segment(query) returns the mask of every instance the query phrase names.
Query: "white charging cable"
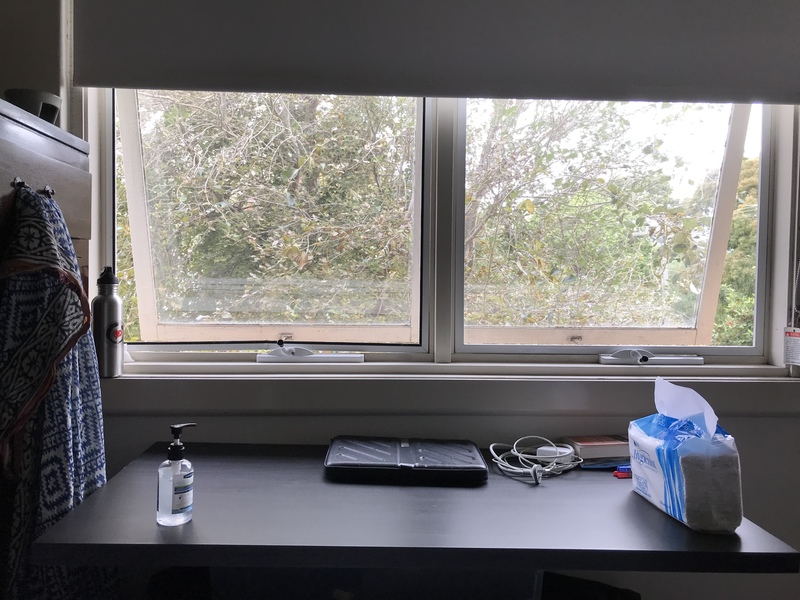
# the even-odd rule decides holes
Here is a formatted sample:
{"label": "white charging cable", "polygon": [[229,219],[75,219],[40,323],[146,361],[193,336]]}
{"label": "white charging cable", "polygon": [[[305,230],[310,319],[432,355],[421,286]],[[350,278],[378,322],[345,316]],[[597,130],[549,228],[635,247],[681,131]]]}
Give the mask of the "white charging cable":
{"label": "white charging cable", "polygon": [[[517,478],[530,479],[530,483],[537,485],[541,482],[542,478],[559,474],[572,469],[583,462],[581,458],[576,456],[572,447],[564,444],[556,444],[548,439],[541,436],[532,435],[520,438],[512,445],[501,443],[490,443],[489,450],[495,463],[501,472],[511,477]],[[528,445],[533,439],[541,442]]]}

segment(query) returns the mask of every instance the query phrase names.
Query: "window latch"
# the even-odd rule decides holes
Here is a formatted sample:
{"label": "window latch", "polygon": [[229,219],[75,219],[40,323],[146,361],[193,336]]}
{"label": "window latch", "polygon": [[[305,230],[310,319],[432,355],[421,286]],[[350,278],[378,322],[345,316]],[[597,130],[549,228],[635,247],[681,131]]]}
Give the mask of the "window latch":
{"label": "window latch", "polygon": [[599,355],[600,364],[619,365],[700,365],[704,364],[703,356],[691,355],[665,354],[657,354],[641,349],[623,349],[610,354],[603,354]]}
{"label": "window latch", "polygon": [[279,347],[265,354],[261,353],[256,355],[256,363],[297,363],[312,362],[316,363],[320,362],[325,363],[360,363],[364,362],[364,355],[352,353],[329,353],[319,354],[308,348],[301,346],[287,346],[282,339],[277,341]]}

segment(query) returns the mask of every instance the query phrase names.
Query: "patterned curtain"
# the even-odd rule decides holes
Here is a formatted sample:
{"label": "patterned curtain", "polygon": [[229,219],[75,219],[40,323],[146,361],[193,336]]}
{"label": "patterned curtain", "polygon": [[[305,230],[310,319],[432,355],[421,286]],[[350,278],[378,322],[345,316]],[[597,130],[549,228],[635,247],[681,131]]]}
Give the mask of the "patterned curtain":
{"label": "patterned curtain", "polygon": [[78,505],[85,497],[105,483],[105,461],[101,399],[94,342],[91,335],[89,302],[82,286],[74,249],[61,211],[50,195],[35,192],[19,184],[0,215],[0,316],[0,534],[0,599],[47,599],[114,598],[113,578],[103,570],[33,566],[30,562],[30,547],[34,538]]}

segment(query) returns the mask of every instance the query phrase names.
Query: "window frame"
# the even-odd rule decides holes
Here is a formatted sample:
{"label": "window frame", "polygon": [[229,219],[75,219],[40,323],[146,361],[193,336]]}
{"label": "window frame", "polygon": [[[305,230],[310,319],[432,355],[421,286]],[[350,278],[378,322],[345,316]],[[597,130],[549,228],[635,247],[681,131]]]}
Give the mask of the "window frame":
{"label": "window frame", "polygon": [[[362,342],[341,342],[299,343],[309,348],[352,352],[354,348],[368,352],[400,351],[404,353],[416,354],[427,353],[429,345],[429,311],[425,309],[430,303],[430,245],[423,242],[431,237],[430,199],[431,163],[427,158],[431,154],[432,127],[427,126],[432,106],[423,99],[417,99],[416,114],[420,132],[416,141],[416,160],[420,174],[414,181],[415,188],[413,194],[419,221],[415,225],[415,237],[411,252],[418,255],[419,276],[412,284],[412,318],[409,326],[366,325],[362,326],[340,325],[291,324],[247,325],[208,324],[210,340],[203,342],[132,342],[137,346],[167,350],[259,350],[280,338],[289,343],[293,340],[287,329],[296,332],[321,329],[347,331],[369,330],[367,337],[379,338],[380,329],[407,330],[418,337],[418,342],[390,344]],[[126,162],[125,169],[129,216],[145,234],[132,239],[135,271],[149,273],[137,280],[137,293],[141,282],[143,300],[138,303],[150,318],[156,319],[156,301],[152,269],[152,259],[147,251],[149,244],[148,216],[143,204],[147,195],[146,182],[142,160],[142,150],[137,111],[137,89],[120,89],[113,92],[116,106],[127,114],[127,118],[119,117],[119,126],[124,154],[137,157]],[[186,329],[200,330],[204,325],[186,324],[165,324],[155,323],[148,327],[156,336]],[[258,341],[229,341],[223,337],[244,328],[255,328],[265,332]]]}
{"label": "window frame", "polygon": [[[456,244],[459,207],[463,205],[463,161],[458,154],[465,145],[466,100],[427,97],[423,132],[422,209],[422,228],[429,233],[422,241],[422,308],[422,343],[418,346],[388,347],[380,345],[358,345],[367,355],[367,362],[418,364],[428,362],[441,365],[452,363],[497,363],[542,365],[545,373],[554,372],[554,363],[597,363],[597,354],[615,350],[618,346],[500,346],[463,348],[458,343],[456,321],[459,310],[457,303],[458,265],[461,248]],[[669,348],[670,353],[683,352],[705,355],[711,364],[752,365],[781,365],[775,357],[775,340],[766,335],[776,324],[775,314],[783,311],[781,302],[770,302],[766,295],[770,279],[775,277],[775,264],[767,271],[768,253],[759,251],[757,268],[764,274],[757,282],[756,299],[755,346],[747,348],[707,347]],[[780,128],[783,136],[789,135],[786,122],[777,123],[774,111],[764,105],[765,133],[761,159],[759,222],[766,225],[769,237],[779,225],[772,221],[774,195],[776,133]],[[157,362],[177,360],[181,362],[208,361],[209,355],[196,356],[191,352],[219,349],[255,352],[272,346],[259,342],[242,343],[180,344],[157,344],[137,343],[128,349]],[[302,344],[315,349],[353,351],[352,344]],[[114,232],[114,210],[106,210],[102,231]],[[791,126],[791,147],[794,152],[797,145],[797,109],[793,107],[793,122]],[[791,214],[796,212],[796,173],[792,181]],[[105,116],[105,128],[111,123],[110,162],[113,166],[113,120]],[[101,114],[112,103],[107,101],[98,103]],[[788,233],[794,245],[794,232],[788,226]],[[642,347],[654,351],[663,351],[663,347]],[[148,372],[148,367],[143,367],[132,372]],[[223,362],[235,362],[235,358],[228,356]],[[771,167],[766,174],[763,168],[767,163]],[[107,145],[110,136],[106,131],[104,136]],[[654,367],[648,367],[648,373],[655,373]],[[778,374],[774,369],[768,369],[769,374]],[[101,240],[108,240],[108,235],[101,235]],[[688,372],[698,372],[696,366]]]}
{"label": "window frame", "polygon": [[[759,193],[754,328],[754,345],[749,347],[733,347],[702,345],[662,345],[626,343],[614,344],[610,343],[578,345],[544,343],[538,344],[468,344],[464,342],[464,278],[463,245],[457,245],[455,267],[457,271],[455,301],[455,354],[462,355],[524,354],[539,355],[594,355],[610,353],[622,348],[634,347],[655,353],[688,354],[707,356],[763,356],[765,345],[764,333],[768,315],[765,310],[767,254],[765,246],[769,229],[764,224],[768,223],[771,205],[774,199],[770,175],[773,171],[774,112],[771,105],[763,105],[761,151],[759,163]],[[577,327],[571,328],[530,328],[550,339],[556,335],[565,337],[599,333],[604,334],[643,331],[647,332],[673,330],[668,328]],[[464,100],[459,112],[459,151],[457,169],[459,184],[455,188],[458,195],[456,201],[459,206],[465,205],[466,154],[466,108]],[[727,187],[726,192],[735,196],[741,160],[735,147],[731,162],[726,151],[720,177],[720,188]],[[746,105],[744,121],[734,112],[726,144],[736,135],[736,143],[744,144],[750,105]],[[463,209],[455,217],[456,238],[463,239],[465,234],[464,213]],[[730,227],[723,241],[727,249],[730,232]],[[698,332],[698,324],[692,329],[686,328],[688,338],[690,331]],[[726,176],[726,170],[735,172],[736,177]],[[704,291],[708,273],[707,268],[704,272]],[[734,105],[734,111],[741,110],[741,105]],[[710,315],[712,329],[714,316]]]}

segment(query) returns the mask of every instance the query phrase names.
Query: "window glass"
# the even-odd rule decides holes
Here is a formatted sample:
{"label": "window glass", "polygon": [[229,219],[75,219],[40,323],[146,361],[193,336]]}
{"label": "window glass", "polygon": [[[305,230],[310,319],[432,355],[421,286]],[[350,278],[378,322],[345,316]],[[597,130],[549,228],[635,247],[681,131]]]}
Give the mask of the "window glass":
{"label": "window glass", "polygon": [[420,344],[420,170],[420,102],[412,98],[368,97],[149,90],[117,91],[118,123],[117,208],[118,268],[123,281],[128,341],[168,342],[274,340],[280,337],[291,341]]}
{"label": "window glass", "polygon": [[734,346],[753,346],[761,116],[760,107],[705,104],[472,99],[467,102],[466,168],[463,232],[463,344],[500,344]]}
{"label": "window glass", "polygon": [[[442,303],[423,296],[423,271],[436,268],[422,217],[422,173],[448,173],[447,153],[423,152],[422,99],[403,98],[137,90],[119,90],[118,99],[117,210],[117,263],[126,310],[127,340],[150,342],[266,342],[280,339],[308,343],[426,347],[424,306]],[[452,310],[436,312],[453,334],[456,352],[559,352],[574,347],[646,346],[757,348],[757,275],[759,236],[762,107],[731,104],[467,99],[465,134],[452,166],[464,173],[463,208],[454,225],[458,261]],[[455,101],[432,102],[433,111],[446,111],[429,122],[446,123]],[[432,208],[431,213],[449,227],[449,210]],[[428,135],[428,145],[449,134],[445,127]]]}

